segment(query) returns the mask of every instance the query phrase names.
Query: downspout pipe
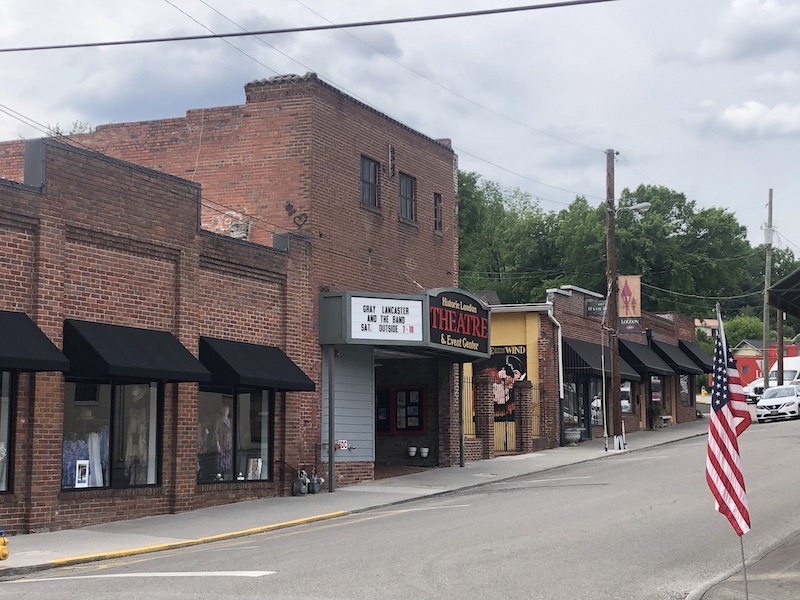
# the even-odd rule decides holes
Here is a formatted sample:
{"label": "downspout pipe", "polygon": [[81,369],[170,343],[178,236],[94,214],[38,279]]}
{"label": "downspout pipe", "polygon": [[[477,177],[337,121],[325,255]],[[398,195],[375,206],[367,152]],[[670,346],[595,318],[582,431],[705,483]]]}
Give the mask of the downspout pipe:
{"label": "downspout pipe", "polygon": [[558,416],[560,445],[565,446],[563,421],[564,387],[563,362],[562,329],[561,325],[555,317],[552,308],[548,310],[548,319],[555,325],[557,333],[558,376],[559,411]]}

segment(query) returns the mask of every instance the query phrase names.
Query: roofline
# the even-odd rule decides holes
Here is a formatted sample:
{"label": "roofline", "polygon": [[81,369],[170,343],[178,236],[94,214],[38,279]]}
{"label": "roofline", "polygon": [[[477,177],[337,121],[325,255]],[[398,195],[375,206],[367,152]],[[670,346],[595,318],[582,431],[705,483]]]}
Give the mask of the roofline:
{"label": "roofline", "polygon": [[532,312],[547,313],[551,311],[553,307],[552,303],[548,302],[543,303],[513,304],[488,305],[490,312],[505,313],[517,313]]}
{"label": "roofline", "polygon": [[317,73],[310,71],[303,75],[291,74],[277,75],[272,77],[250,81],[245,86],[245,91],[250,86],[281,85],[279,84],[295,83],[314,80],[322,86],[346,98],[355,104],[408,131],[433,143],[455,155],[455,152],[449,139],[445,144],[444,138],[438,139],[428,136],[369,105],[345,92],[341,89],[322,79]]}
{"label": "roofline", "polygon": [[602,298],[606,297],[599,293],[572,285],[564,285],[557,288],[551,288],[546,290],[546,294],[555,293],[560,293],[568,296],[575,292],[582,293],[582,294],[598,298]]}

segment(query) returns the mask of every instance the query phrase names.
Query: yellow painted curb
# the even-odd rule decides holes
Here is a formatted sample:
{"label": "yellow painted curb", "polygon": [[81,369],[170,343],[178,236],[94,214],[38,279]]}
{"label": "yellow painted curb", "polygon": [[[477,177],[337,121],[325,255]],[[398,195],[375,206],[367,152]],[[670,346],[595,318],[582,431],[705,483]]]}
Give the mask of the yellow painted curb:
{"label": "yellow painted curb", "polygon": [[56,566],[65,566],[80,563],[136,555],[186,547],[206,543],[236,538],[290,527],[339,517],[348,515],[350,511],[338,511],[284,522],[236,531],[182,541],[128,549],[76,556],[52,560],[49,564]]}

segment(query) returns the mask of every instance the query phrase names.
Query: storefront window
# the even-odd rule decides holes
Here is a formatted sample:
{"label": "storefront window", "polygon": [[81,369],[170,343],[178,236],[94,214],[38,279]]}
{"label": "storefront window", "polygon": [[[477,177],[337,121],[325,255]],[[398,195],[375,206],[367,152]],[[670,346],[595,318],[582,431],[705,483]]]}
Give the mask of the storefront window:
{"label": "storefront window", "polygon": [[603,406],[602,395],[603,391],[600,379],[591,379],[590,382],[591,410],[591,419],[593,425],[603,425]]}
{"label": "storefront window", "polygon": [[11,388],[11,373],[6,371],[0,372],[0,492],[9,491],[10,487],[9,480],[11,467],[10,466],[11,458],[10,454],[11,450]]}
{"label": "storefront window", "polygon": [[633,385],[629,382],[623,382],[620,388],[621,412],[624,413],[630,414],[635,412],[634,407],[631,390]]}
{"label": "storefront window", "polygon": [[651,376],[650,381],[651,401],[655,404],[660,404],[662,401],[662,382],[661,377]]}
{"label": "storefront window", "polygon": [[252,390],[240,391],[235,395],[228,393],[201,390],[199,402],[197,479],[198,483],[250,480],[270,480],[272,422],[271,398],[268,390]]}
{"label": "storefront window", "polygon": [[564,402],[563,406],[562,419],[564,427],[569,428],[576,427],[578,423],[579,404],[577,390],[577,383],[574,381],[565,381],[564,388]]}
{"label": "storefront window", "polygon": [[693,406],[693,395],[690,393],[691,387],[690,375],[685,374],[681,374],[679,380],[679,401],[682,406]]}
{"label": "storefront window", "polygon": [[65,386],[64,423],[64,437],[62,457],[62,488],[69,489],[113,487],[117,488],[157,484],[158,480],[157,458],[158,454],[157,410],[158,388],[156,382],[113,386],[108,383],[66,381]]}

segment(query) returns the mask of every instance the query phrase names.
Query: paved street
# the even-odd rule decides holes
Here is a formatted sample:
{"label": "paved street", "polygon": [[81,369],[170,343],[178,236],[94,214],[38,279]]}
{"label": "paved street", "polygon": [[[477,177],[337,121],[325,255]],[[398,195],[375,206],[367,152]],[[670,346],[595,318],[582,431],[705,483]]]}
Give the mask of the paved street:
{"label": "paved street", "polygon": [[[601,440],[556,450],[471,463],[465,468],[438,469],[309,496],[273,499],[182,514],[127,521],[77,530],[12,537],[12,557],[0,571],[20,583],[1,583],[4,599],[59,593],[59,598],[83,597],[88,593],[124,598],[187,597],[210,592],[216,597],[347,598],[398,598],[421,593],[413,573],[434,590],[426,598],[449,597],[445,591],[467,595],[482,589],[487,597],[514,597],[522,588],[538,590],[534,598],[563,598],[565,582],[575,580],[576,568],[595,585],[596,598],[736,598],[712,594],[736,591],[736,572],[740,560],[738,540],[723,517],[713,511],[713,503],[702,478],[707,420],[628,435],[629,452],[604,452]],[[746,467],[768,461],[781,443],[791,445],[800,423],[756,425],[742,437],[754,529],[744,540],[752,576],[751,590],[798,575],[769,550],[800,528],[788,506],[797,497],[797,481],[778,476],[779,486],[768,483],[776,476]],[[758,577],[759,565],[769,566],[772,559],[773,580]],[[89,576],[94,578],[46,583],[43,578]],[[631,572],[642,573],[629,582]]]}

